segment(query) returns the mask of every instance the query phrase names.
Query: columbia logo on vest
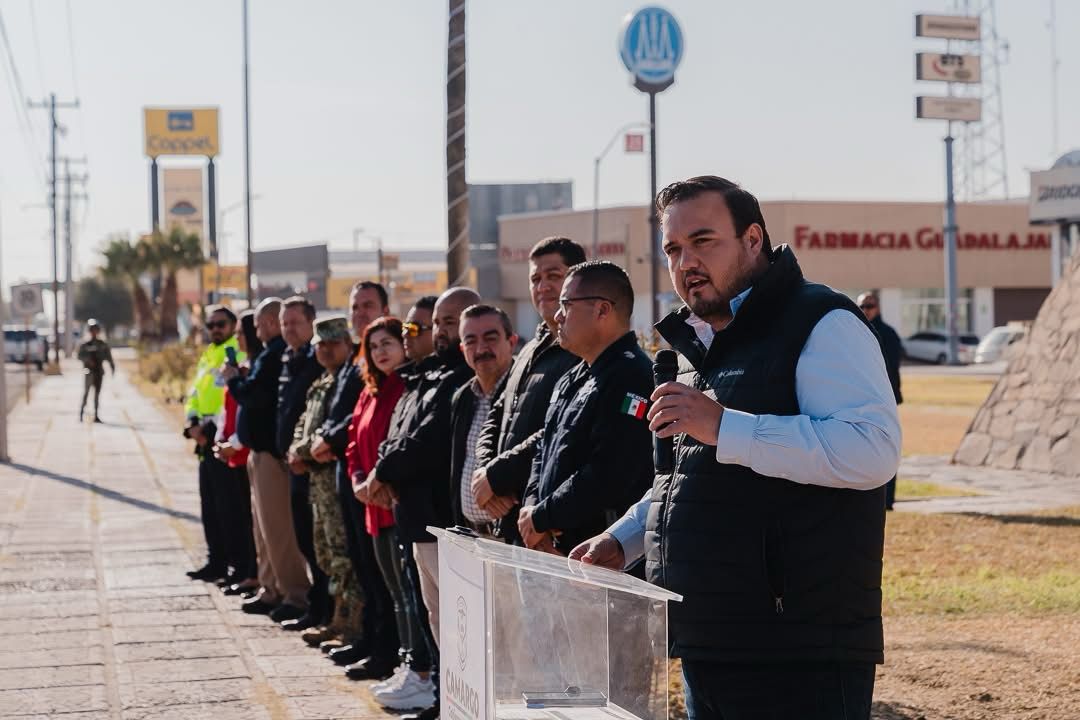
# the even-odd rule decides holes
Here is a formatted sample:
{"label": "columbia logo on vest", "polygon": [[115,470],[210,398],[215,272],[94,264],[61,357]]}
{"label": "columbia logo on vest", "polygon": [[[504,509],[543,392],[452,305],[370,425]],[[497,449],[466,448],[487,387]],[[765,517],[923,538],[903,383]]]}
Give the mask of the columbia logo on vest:
{"label": "columbia logo on vest", "polygon": [[722,380],[728,377],[741,376],[745,374],[745,369],[728,369],[726,370],[721,370],[714,373],[714,377],[716,381]]}

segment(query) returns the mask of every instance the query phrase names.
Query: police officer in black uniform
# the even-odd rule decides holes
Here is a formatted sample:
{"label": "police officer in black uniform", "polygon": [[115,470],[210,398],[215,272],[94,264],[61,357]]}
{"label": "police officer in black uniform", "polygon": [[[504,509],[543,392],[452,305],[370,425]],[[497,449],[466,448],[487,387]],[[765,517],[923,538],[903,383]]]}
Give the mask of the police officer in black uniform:
{"label": "police officer in black uniform", "polygon": [[634,296],[629,278],[619,266],[602,260],[572,266],[564,283],[556,317],[559,343],[565,350],[584,359],[558,381],[546,417],[517,526],[527,547],[567,554],[575,545],[607,527],[608,521],[624,512],[652,483],[653,468],[651,436],[646,418],[647,400],[653,389],[652,363],[640,347],[630,325]]}

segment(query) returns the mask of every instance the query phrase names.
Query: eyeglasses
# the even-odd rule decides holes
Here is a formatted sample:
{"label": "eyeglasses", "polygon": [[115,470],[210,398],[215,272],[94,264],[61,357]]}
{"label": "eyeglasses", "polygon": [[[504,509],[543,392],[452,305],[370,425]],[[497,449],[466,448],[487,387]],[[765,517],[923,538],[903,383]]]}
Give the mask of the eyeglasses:
{"label": "eyeglasses", "polygon": [[432,330],[434,326],[411,322],[402,323],[402,333],[403,337],[407,337],[414,338],[425,332]]}
{"label": "eyeglasses", "polygon": [[569,298],[560,298],[559,303],[559,307],[564,314],[568,312],[568,308],[572,303],[582,301],[604,301],[609,302],[613,307],[616,303],[614,301],[606,297],[600,296],[579,296],[581,297]]}
{"label": "eyeglasses", "polygon": [[877,304],[871,303],[865,303],[858,306],[862,309],[865,310],[874,309],[878,307]]}
{"label": "eyeglasses", "polygon": [[224,320],[219,321],[214,321],[206,323],[206,327],[211,330],[216,329],[224,329],[228,327],[228,321]]}

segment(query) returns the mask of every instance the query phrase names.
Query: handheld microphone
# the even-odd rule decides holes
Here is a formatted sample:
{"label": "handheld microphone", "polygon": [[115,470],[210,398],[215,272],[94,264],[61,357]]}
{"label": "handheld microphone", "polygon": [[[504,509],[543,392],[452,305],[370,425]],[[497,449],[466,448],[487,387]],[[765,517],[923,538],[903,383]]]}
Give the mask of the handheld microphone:
{"label": "handheld microphone", "polygon": [[[678,365],[677,354],[674,350],[664,349],[657,352],[653,370],[655,387],[668,382],[674,382],[677,377]],[[674,467],[674,437],[660,438],[654,434],[654,466],[657,473],[670,473]]]}

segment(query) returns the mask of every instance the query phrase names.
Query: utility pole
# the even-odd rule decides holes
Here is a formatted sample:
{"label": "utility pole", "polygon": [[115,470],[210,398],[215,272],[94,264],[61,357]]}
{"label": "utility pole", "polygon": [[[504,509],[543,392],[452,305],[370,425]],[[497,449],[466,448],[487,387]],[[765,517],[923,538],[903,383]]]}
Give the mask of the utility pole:
{"label": "utility pole", "polygon": [[63,157],[64,167],[64,192],[65,196],[64,219],[65,269],[64,295],[65,301],[64,346],[65,356],[71,359],[74,349],[74,307],[73,264],[74,246],[71,222],[73,199],[86,199],[86,194],[72,195],[72,182],[86,183],[89,175],[71,176],[70,163],[86,163],[86,158],[75,158]]}
{"label": "utility pole", "polygon": [[246,298],[250,307],[254,307],[254,298],[251,279],[253,270],[252,230],[251,228],[252,220],[251,206],[252,202],[251,183],[250,107],[249,88],[249,54],[248,31],[248,0],[243,0],[242,5],[243,40],[243,113],[244,135],[244,191],[246,254]]}
{"label": "utility pole", "polygon": [[[7,402],[6,369],[0,369],[0,463],[10,462],[8,443],[7,414],[8,407]],[[6,317],[2,291],[0,291],[0,326],[2,326]],[[2,236],[2,213],[0,213],[0,236]],[[0,265],[2,265],[2,242],[0,242]],[[26,357],[26,367],[29,368],[29,357]],[[0,271],[0,277],[2,277],[2,271]]]}
{"label": "utility pole", "polygon": [[[385,287],[384,278],[384,267],[383,248],[382,237],[367,235],[368,239],[371,240],[376,251],[376,266],[378,282]],[[353,239],[354,251],[359,251],[359,239],[365,235],[363,228],[354,228],[353,233]]]}
{"label": "utility pole", "polygon": [[51,146],[50,162],[51,166],[50,189],[50,198],[52,234],[52,254],[53,276],[52,286],[54,323],[54,341],[53,345],[54,363],[50,368],[50,374],[60,374],[59,358],[59,290],[58,245],[57,196],[57,134],[64,131],[57,120],[57,108],[76,108],[80,105],[78,100],[71,102],[57,102],[55,93],[51,93],[47,101],[41,103],[29,102],[28,106],[33,109],[48,109],[50,113]]}

